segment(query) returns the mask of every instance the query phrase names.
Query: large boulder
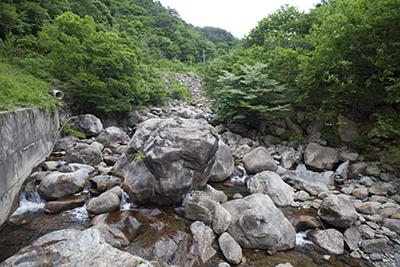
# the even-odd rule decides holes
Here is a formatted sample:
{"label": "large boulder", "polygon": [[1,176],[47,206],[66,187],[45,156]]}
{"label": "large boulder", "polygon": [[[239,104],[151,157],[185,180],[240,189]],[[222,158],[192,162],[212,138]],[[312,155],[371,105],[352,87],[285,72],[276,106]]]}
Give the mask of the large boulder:
{"label": "large boulder", "polygon": [[131,140],[125,153],[115,165],[115,175],[125,178],[125,188],[134,201],[141,203],[150,202],[165,205],[174,204],[180,202],[183,195],[194,189],[204,187],[210,176],[218,148],[218,136],[214,128],[205,121],[201,120],[176,119],[150,119],[140,124]]}
{"label": "large boulder", "polygon": [[82,191],[90,173],[95,169],[87,165],[84,169],[83,167],[73,172],[67,173],[58,172],[58,171],[50,173],[44,177],[38,187],[38,191],[41,196],[46,199],[49,200],[57,199],[66,196]]}
{"label": "large boulder", "polygon": [[351,197],[341,194],[343,195],[331,195],[325,198],[322,203],[318,212],[318,216],[331,225],[341,228],[347,228],[353,225],[358,219],[358,215],[351,201]]}
{"label": "large boulder", "polygon": [[117,186],[112,189],[103,193],[97,197],[92,198],[88,201],[86,209],[91,213],[94,214],[98,214],[111,212],[116,210],[119,209],[120,203],[120,199],[122,196],[122,189],[118,186]]}
{"label": "large boulder", "polygon": [[233,238],[244,248],[267,249],[280,251],[290,249],[294,247],[296,243],[296,236],[295,229],[283,214],[274,204],[268,195],[256,193],[241,199],[232,200],[224,203],[221,205],[232,215],[232,222],[227,230]]}
{"label": "large boulder", "polygon": [[215,162],[212,168],[210,178],[209,180],[218,182],[223,181],[230,177],[232,174],[234,170],[234,160],[231,152],[228,146],[221,140],[220,139],[218,149],[216,153],[216,157]]}
{"label": "large boulder", "polygon": [[263,193],[268,195],[277,206],[287,206],[293,203],[294,199],[294,191],[292,187],[285,183],[277,173],[269,171],[265,171],[255,175],[255,176],[248,180],[247,185],[248,190],[249,189],[250,193]]}
{"label": "large boulder", "polygon": [[52,232],[41,237],[28,246],[23,248],[16,254],[0,264],[0,266],[30,266],[34,267],[45,266],[127,266],[161,266],[155,262],[150,262],[126,252],[117,249],[108,244],[99,230],[94,228],[90,228],[83,231],[73,229],[69,229]]}
{"label": "large boulder", "polygon": [[311,169],[321,171],[328,170],[332,170],[339,161],[339,154],[337,150],[333,148],[329,147],[325,147],[320,145],[316,143],[311,143],[307,145],[304,155],[304,161],[307,166]]}
{"label": "large boulder", "polygon": [[103,125],[100,119],[95,116],[91,114],[83,114],[85,115],[80,115],[72,118],[70,122],[71,126],[76,130],[80,131],[84,133],[86,137],[92,137],[97,136],[102,130],[103,132]]}
{"label": "large boulder", "polygon": [[244,156],[243,159],[244,166],[246,170],[249,174],[255,174],[266,170],[275,171],[278,167],[275,161],[269,152],[263,147],[259,147]]}
{"label": "large boulder", "polygon": [[311,237],[314,242],[322,248],[326,250],[328,252],[335,255],[340,255],[344,253],[344,238],[342,234],[338,231],[334,229],[328,229],[326,230],[318,230],[312,233]]}
{"label": "large boulder", "polygon": [[289,184],[299,190],[303,190],[307,191],[310,195],[317,195],[320,193],[329,191],[329,186],[332,186],[334,183],[334,172],[330,171],[319,173],[321,172],[314,172],[306,169],[305,165],[300,165],[293,171],[289,171],[284,174],[282,178]]}
{"label": "large boulder", "polygon": [[101,132],[96,139],[96,141],[104,145],[104,147],[114,149],[121,145],[127,145],[130,139],[128,135],[121,129],[119,127],[111,126],[112,127],[108,127]]}
{"label": "large boulder", "polygon": [[93,165],[99,164],[103,159],[103,155],[101,149],[97,146],[94,144],[90,145],[82,143],[79,143],[74,146],[67,149],[67,154],[66,152],[65,160],[68,162],[80,163],[84,164]]}

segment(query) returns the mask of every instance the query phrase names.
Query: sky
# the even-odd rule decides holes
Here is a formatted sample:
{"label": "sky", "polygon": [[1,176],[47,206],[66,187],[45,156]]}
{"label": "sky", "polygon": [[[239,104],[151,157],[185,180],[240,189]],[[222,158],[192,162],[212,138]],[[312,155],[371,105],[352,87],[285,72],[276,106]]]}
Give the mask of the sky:
{"label": "sky", "polygon": [[205,26],[212,26],[222,28],[230,32],[237,37],[241,38],[248,34],[251,29],[255,27],[260,20],[276,10],[283,4],[288,4],[297,7],[301,10],[306,11],[315,6],[321,0],[159,0],[164,5],[176,9],[182,18],[187,22],[196,26],[204,27]]}

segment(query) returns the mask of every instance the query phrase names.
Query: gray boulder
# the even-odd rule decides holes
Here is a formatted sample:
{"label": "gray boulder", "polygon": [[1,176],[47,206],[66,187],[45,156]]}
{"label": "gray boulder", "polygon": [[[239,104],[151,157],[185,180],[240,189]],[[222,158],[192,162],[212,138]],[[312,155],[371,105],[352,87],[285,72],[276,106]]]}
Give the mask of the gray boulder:
{"label": "gray boulder", "polygon": [[248,180],[247,185],[248,190],[249,189],[250,193],[262,193],[266,194],[271,198],[275,205],[280,206],[287,206],[293,203],[294,199],[294,191],[292,187],[285,183],[277,173],[269,171],[265,171],[255,175],[255,176]]}
{"label": "gray boulder", "polygon": [[266,170],[275,171],[278,167],[271,155],[264,147],[259,147],[244,156],[243,159],[244,166],[246,170],[249,174],[253,174],[261,172]]}
{"label": "gray boulder", "polygon": [[333,148],[329,147],[325,147],[320,145],[316,143],[311,143],[307,145],[304,155],[304,161],[307,166],[311,169],[319,171],[332,170],[339,161],[339,154],[337,150]]}
{"label": "gray boulder", "polygon": [[282,178],[289,184],[299,190],[303,190],[307,191],[310,195],[317,195],[320,193],[329,191],[329,186],[332,186],[334,183],[334,172],[330,171],[319,173],[321,172],[314,172],[306,169],[305,165],[299,165],[295,171],[289,171],[284,174]]}
{"label": "gray boulder", "polygon": [[23,248],[16,254],[8,259],[0,265],[3,266],[30,266],[34,267],[45,266],[137,266],[159,266],[159,264],[154,262],[150,262],[126,252],[117,249],[108,244],[98,229],[92,228],[82,231],[73,229],[69,229],[52,232],[41,237],[28,246]]}
{"label": "gray boulder", "polygon": [[82,143],[79,143],[74,146],[69,148],[66,152],[65,160],[68,162],[80,163],[90,165],[95,165],[100,163],[103,159],[103,155],[101,150],[98,146],[94,145],[90,145]]}
{"label": "gray boulder", "polygon": [[242,259],[242,250],[240,246],[233,238],[230,234],[225,232],[219,237],[218,242],[221,250],[227,261],[235,265],[240,263]]}
{"label": "gray boulder", "polygon": [[89,213],[96,214],[106,213],[114,211],[118,209],[119,209],[120,203],[120,198],[122,194],[122,190],[121,188],[117,186],[110,190],[103,193],[97,197],[95,197],[89,200],[86,208]]}
{"label": "gray boulder", "polygon": [[346,230],[344,233],[344,239],[347,245],[351,251],[355,251],[359,249],[359,247],[361,240],[362,239],[361,234],[357,228],[356,227],[352,227],[347,229]]}
{"label": "gray boulder", "polygon": [[290,149],[283,152],[281,158],[281,163],[283,167],[287,169],[291,169],[294,167],[301,161],[302,157],[302,153],[293,149],[294,148],[290,148]]}
{"label": "gray boulder", "polygon": [[81,115],[77,116],[72,119],[71,119],[70,123],[73,129],[83,132],[87,138],[97,136],[102,130],[103,132],[103,125],[100,119],[95,116],[91,114],[84,114],[86,115]]}
{"label": "gray boulder", "polygon": [[244,248],[268,249],[273,249],[278,251],[290,249],[294,247],[296,243],[296,236],[295,229],[279,209],[274,204],[272,200],[267,195],[261,194],[254,194],[244,198],[229,201],[222,204],[222,206],[232,215],[232,222],[228,229],[228,231],[233,238]]}
{"label": "gray boulder", "polygon": [[338,118],[338,130],[340,138],[343,142],[350,142],[359,137],[359,133],[358,131],[357,124],[354,122],[341,115]]}
{"label": "gray boulder", "polygon": [[318,211],[318,216],[328,223],[334,226],[341,228],[347,228],[353,225],[358,219],[358,215],[351,201],[351,197],[342,194],[340,195],[331,195],[325,198],[322,203]]}
{"label": "gray boulder", "polygon": [[202,222],[197,221],[191,224],[190,229],[193,236],[193,238],[195,242],[193,248],[195,252],[196,255],[200,255],[200,260],[201,258],[202,263],[205,263],[216,254],[216,251],[212,248],[212,244],[215,239],[215,235],[211,228],[207,226]]}
{"label": "gray boulder", "polygon": [[319,246],[324,249],[328,252],[335,255],[340,255],[344,253],[344,239],[342,234],[338,231],[334,229],[328,229],[326,230],[318,230],[312,233],[311,235],[311,239]]}
{"label": "gray boulder", "polygon": [[127,145],[130,139],[128,135],[121,129],[118,127],[112,126],[105,129],[100,133],[96,139],[96,141],[104,145],[104,147],[114,149],[121,145]]}
{"label": "gray boulder", "polygon": [[87,166],[91,168],[82,168],[70,173],[64,173],[56,171],[50,173],[44,177],[38,187],[38,191],[41,196],[46,199],[49,200],[57,199],[66,196],[82,191],[90,173],[94,170],[91,166]]}
{"label": "gray boulder", "polygon": [[134,201],[140,203],[150,202],[163,205],[179,203],[185,194],[194,189],[204,187],[210,177],[212,168],[214,164],[218,147],[218,136],[214,128],[205,121],[199,120],[176,119],[150,119],[140,124],[131,140],[125,153],[115,165],[115,174],[125,179],[125,188]]}
{"label": "gray boulder", "polygon": [[232,174],[234,170],[234,160],[231,152],[228,146],[221,140],[220,139],[218,149],[216,153],[216,157],[215,162],[212,168],[209,180],[218,182],[223,181],[230,177]]}

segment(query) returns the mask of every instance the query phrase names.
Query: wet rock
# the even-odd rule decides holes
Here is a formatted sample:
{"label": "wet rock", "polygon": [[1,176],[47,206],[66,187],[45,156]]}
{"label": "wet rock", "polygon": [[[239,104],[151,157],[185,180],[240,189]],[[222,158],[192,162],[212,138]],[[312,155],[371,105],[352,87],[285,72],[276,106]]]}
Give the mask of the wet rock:
{"label": "wet rock", "polygon": [[81,143],[80,143],[68,149],[65,158],[65,160],[69,162],[80,163],[90,165],[95,165],[99,163],[103,160],[103,156],[100,148],[95,145],[89,145]]}
{"label": "wet rock", "polygon": [[215,237],[214,233],[211,228],[207,226],[202,222],[197,221],[192,224],[191,223],[190,229],[194,239],[196,243],[195,244],[194,249],[196,252],[196,254],[200,255],[200,260],[201,258],[202,263],[205,263],[216,254],[216,251],[212,248],[212,244],[215,239]]}
{"label": "wet rock", "polygon": [[221,250],[223,254],[227,261],[233,264],[238,264],[241,262],[242,258],[242,250],[239,244],[235,241],[231,235],[227,233],[224,233],[219,237],[218,242]]}
{"label": "wet rock", "polygon": [[179,203],[184,195],[190,191],[205,186],[210,176],[218,146],[218,136],[214,128],[204,121],[200,120],[189,120],[174,118],[176,119],[151,119],[140,124],[130,142],[124,156],[115,164],[115,174],[125,179],[124,187],[133,200],[138,203],[150,202],[163,205]]}
{"label": "wet rock", "polygon": [[301,161],[302,157],[302,153],[293,149],[294,148],[289,148],[291,149],[287,150],[282,154],[281,161],[282,166],[287,169],[291,169],[294,167]]}
{"label": "wet rock", "polygon": [[329,147],[325,147],[320,145],[316,143],[311,143],[307,145],[304,155],[304,162],[310,169],[314,169],[320,171],[328,170],[332,170],[335,165],[339,162],[339,154],[337,150],[333,148]]}
{"label": "wet rock", "polygon": [[84,115],[80,115],[73,118],[70,122],[71,125],[73,129],[83,132],[87,138],[97,136],[102,130],[103,132],[103,126],[100,119],[90,114],[86,114]]}
{"label": "wet rock", "polygon": [[120,194],[122,194],[122,189],[118,187],[116,187],[111,190],[105,192],[100,195],[100,196],[90,199],[86,207],[88,211],[89,212],[93,214],[98,214],[110,212],[114,211],[118,209],[119,209],[120,203]]}
{"label": "wet rock", "polygon": [[320,173],[307,170],[304,165],[299,165],[295,171],[288,171],[283,177],[286,183],[287,183],[299,190],[304,190],[313,195],[317,195],[323,192],[329,191],[328,187],[334,184],[334,173],[331,171]]}
{"label": "wet rock", "polygon": [[121,129],[117,127],[113,126],[112,126],[105,129],[100,133],[96,139],[96,141],[104,145],[104,147],[114,149],[121,145],[127,145],[130,139],[128,135]]}
{"label": "wet rock", "polygon": [[255,175],[255,176],[248,180],[247,185],[248,190],[252,193],[260,193],[267,194],[277,206],[287,206],[294,202],[294,191],[292,187],[285,183],[277,173],[269,171],[264,171]]}
{"label": "wet rock", "polygon": [[328,252],[335,255],[340,255],[344,253],[344,239],[342,234],[338,231],[334,229],[328,229],[326,230],[318,230],[312,233],[311,236],[312,240],[319,246],[324,249]]}
{"label": "wet rock", "polygon": [[330,195],[324,199],[318,212],[318,216],[325,221],[330,224],[337,227],[341,228],[345,228],[349,227],[355,223],[358,219],[358,215],[354,207],[351,202],[351,198],[345,195]]}
{"label": "wet rock", "polygon": [[366,214],[373,215],[371,214],[376,214],[381,207],[382,206],[380,203],[376,202],[365,202],[363,203],[362,203],[355,205],[356,210],[361,213]]}
{"label": "wet rock", "polygon": [[45,204],[44,208],[47,213],[50,213],[55,214],[60,213],[63,211],[70,210],[84,205],[87,199],[87,196],[83,194],[76,196],[68,196],[54,201],[50,201]]}
{"label": "wet rock", "polygon": [[266,170],[275,171],[278,167],[274,160],[268,151],[263,147],[259,147],[244,156],[243,159],[244,166],[246,170],[249,174],[255,174]]}
{"label": "wet rock", "polygon": [[355,251],[359,249],[359,245],[361,241],[361,234],[356,227],[352,227],[347,229],[346,230],[344,233],[344,239],[346,243],[350,250]]}
{"label": "wet rock", "polygon": [[82,191],[89,175],[93,168],[88,168],[86,169],[82,168],[70,173],[53,172],[45,176],[42,180],[38,187],[38,191],[41,196],[46,199],[49,200],[57,199],[66,196]]}
{"label": "wet rock", "polygon": [[83,231],[73,229],[69,229],[52,232],[41,237],[28,246],[22,249],[16,254],[3,262],[4,266],[140,266],[160,266],[154,262],[149,262],[143,259],[117,249],[108,244],[98,229],[91,228]]}
{"label": "wet rock", "polygon": [[357,124],[354,122],[341,115],[338,118],[338,130],[340,139],[344,142],[350,142],[359,137],[359,133],[358,131]]}
{"label": "wet rock", "polygon": [[120,186],[122,183],[122,179],[118,177],[114,176],[106,175],[98,175],[100,176],[91,177],[89,180],[95,187],[99,192],[104,192],[116,186]]}
{"label": "wet rock", "polygon": [[276,251],[286,250],[294,247],[296,242],[296,236],[294,228],[282,213],[274,204],[270,198],[266,195],[260,194],[254,194],[241,199],[232,200],[221,204],[232,216],[232,222],[228,229],[228,231],[237,242],[244,248],[273,249],[278,250]]}
{"label": "wet rock", "polygon": [[400,219],[384,219],[384,226],[400,235]]}
{"label": "wet rock", "polygon": [[221,140],[220,139],[218,149],[215,156],[215,162],[213,166],[212,167],[210,178],[209,180],[218,182],[223,181],[230,177],[232,174],[234,170],[234,162],[232,154],[228,146]]}
{"label": "wet rock", "polygon": [[388,247],[387,240],[384,238],[380,238],[378,239],[374,239],[362,240],[361,242],[361,246],[364,252],[365,251],[367,253],[379,253],[384,252],[387,248]]}

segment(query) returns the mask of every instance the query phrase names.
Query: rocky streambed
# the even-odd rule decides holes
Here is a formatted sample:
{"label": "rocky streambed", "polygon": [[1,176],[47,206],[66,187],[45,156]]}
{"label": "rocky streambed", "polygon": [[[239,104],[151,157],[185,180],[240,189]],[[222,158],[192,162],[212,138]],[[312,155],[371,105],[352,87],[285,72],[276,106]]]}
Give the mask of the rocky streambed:
{"label": "rocky streambed", "polygon": [[311,142],[304,145],[291,145],[287,143],[267,144],[256,133],[238,134],[238,129],[213,122],[211,112],[205,104],[206,100],[196,85],[196,101],[192,103],[175,101],[161,108],[151,108],[136,114],[135,128],[128,133],[116,126],[104,128],[102,122],[92,115],[82,115],[73,120],[73,127],[85,133],[87,139],[82,140],[69,136],[60,138],[51,157],[33,172],[21,193],[19,206],[0,232],[0,266],[87,266],[95,264],[104,266],[355,266],[398,266],[400,256],[397,252],[400,244],[400,197],[397,193],[396,172],[375,162],[367,162],[353,151],[328,147],[322,142]]}

